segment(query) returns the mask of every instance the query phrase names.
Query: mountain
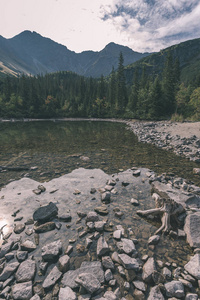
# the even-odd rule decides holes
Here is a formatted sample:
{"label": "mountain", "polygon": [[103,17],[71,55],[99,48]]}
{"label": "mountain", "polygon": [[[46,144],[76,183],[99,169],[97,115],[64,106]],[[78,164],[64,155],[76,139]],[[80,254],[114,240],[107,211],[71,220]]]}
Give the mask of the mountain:
{"label": "mountain", "polygon": [[122,52],[124,59],[124,66],[132,63],[143,57],[146,57],[150,53],[140,53],[132,51],[130,48],[112,43],[108,44],[104,49],[98,52],[90,51],[85,51],[81,53],[76,53],[70,50],[66,47],[40,35],[37,32],[25,31],[10,39],[7,39],[0,36],[0,72],[9,73],[14,75],[21,74],[34,75],[60,71],[70,71],[78,73],[80,75],[98,77],[102,75],[107,75],[112,71],[112,67],[117,68],[118,63],[119,53]]}
{"label": "mountain", "polygon": [[131,64],[125,68],[125,75],[128,83],[132,83],[134,75],[135,70],[137,69],[139,74],[141,74],[144,67],[146,71],[147,75],[154,75],[152,76],[159,75],[163,70],[164,66],[166,57],[169,50],[170,50],[174,59],[178,58],[180,65],[180,77],[181,81],[188,83],[194,81],[200,74],[200,38],[180,43],[164,49],[157,53],[152,54],[147,57],[143,58],[132,64]]}

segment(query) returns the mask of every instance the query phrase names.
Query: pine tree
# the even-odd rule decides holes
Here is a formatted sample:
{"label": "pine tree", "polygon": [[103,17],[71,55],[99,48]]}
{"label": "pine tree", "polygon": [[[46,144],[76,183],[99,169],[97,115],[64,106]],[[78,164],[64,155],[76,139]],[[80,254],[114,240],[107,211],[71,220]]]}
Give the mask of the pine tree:
{"label": "pine tree", "polygon": [[128,100],[127,93],[125,78],[124,71],[124,65],[123,67],[124,59],[121,51],[120,53],[118,66],[117,75],[117,109],[119,113],[125,112],[124,111],[127,105]]}

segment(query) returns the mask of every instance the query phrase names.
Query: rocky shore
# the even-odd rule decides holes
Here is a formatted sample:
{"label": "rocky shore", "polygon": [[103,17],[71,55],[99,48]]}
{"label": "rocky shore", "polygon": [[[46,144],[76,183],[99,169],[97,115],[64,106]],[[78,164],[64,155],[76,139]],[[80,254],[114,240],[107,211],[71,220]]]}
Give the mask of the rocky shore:
{"label": "rocky shore", "polygon": [[[152,170],[134,168],[109,176],[99,169],[93,170],[80,168],[71,173],[41,184],[28,178],[24,178],[10,183],[0,191],[0,221],[1,225],[0,274],[0,299],[57,299],[64,300],[79,299],[120,300],[129,299],[188,299],[200,299],[200,188],[170,174],[157,175]],[[159,245],[165,238],[170,242],[176,241],[186,249],[187,242],[190,246],[187,262],[182,263],[183,257],[177,262],[173,261],[173,257],[168,261],[156,258]],[[142,221],[151,225],[146,242],[139,237],[145,232],[140,232],[136,239],[137,225]],[[159,225],[166,219],[167,215],[167,227]],[[149,200],[141,200],[146,196]],[[159,233],[155,233],[159,227]]]}
{"label": "rocky shore", "polygon": [[136,122],[130,121],[126,123],[130,128],[137,136],[140,142],[153,144],[158,147],[166,150],[170,150],[174,152],[178,155],[187,157],[190,160],[195,162],[200,163],[200,122],[188,123],[190,122],[184,123],[174,123],[169,121],[153,122]]}

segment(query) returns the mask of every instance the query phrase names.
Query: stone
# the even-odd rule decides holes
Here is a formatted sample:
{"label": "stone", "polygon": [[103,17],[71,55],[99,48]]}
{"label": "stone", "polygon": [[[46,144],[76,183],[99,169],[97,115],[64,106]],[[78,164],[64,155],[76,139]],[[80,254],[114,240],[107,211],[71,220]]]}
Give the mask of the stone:
{"label": "stone", "polygon": [[141,172],[139,169],[138,170],[134,170],[132,174],[134,176],[140,176]]}
{"label": "stone", "polygon": [[91,211],[89,212],[88,213],[86,218],[86,222],[94,222],[99,221],[99,217],[96,212]]}
{"label": "stone", "polygon": [[102,236],[98,239],[97,244],[97,254],[98,256],[102,256],[108,254],[110,250],[110,249],[104,237]]}
{"label": "stone", "polygon": [[193,174],[195,174],[200,175],[200,168],[193,168]]}
{"label": "stone", "polygon": [[78,287],[78,285],[75,281],[79,274],[83,273],[87,273],[92,274],[97,278],[100,283],[103,283],[104,281],[104,273],[102,267],[101,262],[97,261],[94,261],[90,262],[86,261],[81,264],[81,267],[75,270],[70,270],[65,273],[61,282],[64,287],[68,286],[73,289]]}
{"label": "stone", "polygon": [[124,227],[123,229],[122,225],[116,225],[116,230],[121,230],[122,232],[122,236],[124,236],[125,232]]}
{"label": "stone", "polygon": [[55,222],[48,222],[43,224],[42,224],[38,226],[35,225],[34,228],[35,232],[38,233],[42,233],[50,231],[55,229],[56,227],[56,226]]}
{"label": "stone", "polygon": [[10,253],[5,254],[6,261],[8,262],[13,259],[14,259],[15,255],[13,252],[8,252]]}
{"label": "stone", "polygon": [[0,259],[4,257],[6,253],[8,253],[11,249],[14,243],[15,242],[11,241],[1,246],[0,255]]}
{"label": "stone", "polygon": [[77,215],[78,215],[80,219],[81,217],[81,219],[87,216],[87,214],[83,212],[79,211],[77,211]]}
{"label": "stone", "polygon": [[89,238],[86,238],[85,243],[85,248],[88,249],[89,249],[93,241]]}
{"label": "stone", "polygon": [[164,267],[162,273],[165,278],[169,280],[170,279],[171,279],[172,274],[170,270],[166,267]]}
{"label": "stone", "polygon": [[118,240],[120,240],[122,235],[122,231],[119,229],[120,230],[115,230],[113,233],[113,238],[114,238]]}
{"label": "stone", "polygon": [[63,255],[65,256],[60,257],[58,262],[58,266],[59,270],[63,273],[67,272],[69,269],[70,257],[67,255]]}
{"label": "stone", "polygon": [[186,217],[184,229],[185,232],[187,237],[187,241],[190,245],[192,247],[200,247],[200,229],[199,231],[200,225],[200,212],[196,212],[196,213],[191,214]]}
{"label": "stone", "polygon": [[3,281],[7,280],[17,269],[19,267],[19,263],[17,262],[12,262],[14,263],[10,263],[5,266],[7,267],[5,267],[0,275],[0,282]]}
{"label": "stone", "polygon": [[57,258],[62,251],[62,242],[59,240],[48,244],[43,247],[42,248],[42,257],[44,261],[51,261],[55,259],[57,259]]}
{"label": "stone", "polygon": [[111,256],[103,256],[102,259],[102,264],[105,269],[109,269],[114,270],[114,264],[111,258],[109,257]]}
{"label": "stone", "polygon": [[132,205],[137,206],[139,205],[139,201],[136,199],[132,198],[130,202],[131,202]]}
{"label": "stone", "polygon": [[155,270],[156,272],[156,265],[155,261],[153,257],[150,257],[146,262],[143,267],[142,279],[147,283],[151,282],[152,280],[152,275]]}
{"label": "stone", "polygon": [[144,292],[146,291],[146,287],[144,282],[143,281],[135,280],[137,281],[133,281],[133,284],[135,287],[137,289]]}
{"label": "stone", "polygon": [[34,276],[35,276],[36,268],[36,264],[34,260],[28,259],[24,261],[23,261],[18,268],[18,269],[15,275],[16,281],[18,283],[25,282],[33,280]]}
{"label": "stone", "polygon": [[133,293],[134,298],[132,299],[137,300],[145,300],[145,296],[143,292],[139,290],[135,289]]}
{"label": "stone", "polygon": [[109,213],[107,207],[108,206],[103,205],[101,206],[99,206],[94,209],[95,211],[96,212],[101,215],[107,215]]}
{"label": "stone", "polygon": [[65,254],[70,255],[68,254],[72,253],[73,249],[73,246],[72,245],[68,245],[67,249],[65,250]]}
{"label": "stone", "polygon": [[118,254],[119,260],[120,258],[121,263],[124,267],[125,268],[129,270],[133,270],[138,271],[140,266],[139,265],[138,261],[134,258],[131,257],[126,254]]}
{"label": "stone", "polygon": [[185,296],[184,289],[184,285],[179,281],[174,280],[174,281],[169,282],[164,284],[166,291],[166,296],[168,297],[172,297],[181,298]]}
{"label": "stone", "polygon": [[39,207],[34,213],[33,216],[34,221],[44,222],[48,221],[57,216],[58,212],[58,208],[57,207],[54,203],[51,202],[47,205]]}
{"label": "stone", "polygon": [[42,274],[44,275],[46,271],[48,266],[48,262],[42,262],[39,264],[39,268]]}
{"label": "stone", "polygon": [[103,221],[98,221],[94,223],[94,226],[97,231],[102,232],[104,228],[105,222]]}
{"label": "stone", "polygon": [[75,282],[82,286],[84,288],[85,288],[88,293],[92,294],[97,291],[101,288],[101,284],[97,278],[92,274],[88,273],[80,273],[75,280]]}
{"label": "stone", "polygon": [[62,272],[59,271],[57,267],[58,266],[54,266],[54,268],[53,268],[45,279],[42,285],[45,290],[48,290],[52,288],[61,277],[62,276]]}
{"label": "stone", "polygon": [[21,249],[22,251],[26,251],[30,252],[34,251],[37,247],[31,240],[28,240],[24,241],[21,245]]}
{"label": "stone", "polygon": [[31,299],[32,295],[32,283],[30,280],[29,282],[19,283],[15,284],[12,288],[12,296],[14,300],[26,300]]}
{"label": "stone", "polygon": [[25,224],[21,223],[17,224],[14,225],[14,230],[15,234],[19,234],[24,231],[25,227]]}
{"label": "stone", "polygon": [[70,212],[64,212],[66,213],[59,214],[58,217],[60,221],[65,222],[70,222],[72,218]]}
{"label": "stone", "polygon": [[77,298],[76,293],[69,287],[64,287],[66,288],[61,287],[59,292],[58,299],[61,300],[76,300]]}
{"label": "stone", "polygon": [[121,261],[119,257],[117,252],[116,251],[112,253],[111,257],[113,261],[119,264],[121,264]]}
{"label": "stone", "polygon": [[185,300],[198,300],[198,295],[193,293],[188,293],[185,298]]}
{"label": "stone", "polygon": [[164,296],[163,295],[160,290],[159,286],[157,285],[151,288],[148,298],[146,299],[148,300],[165,300]]}
{"label": "stone", "polygon": [[132,240],[128,239],[122,238],[120,242],[117,242],[117,248],[121,251],[119,252],[123,252],[129,255],[136,255],[137,253],[135,246],[135,245]]}
{"label": "stone", "polygon": [[150,245],[154,245],[158,244],[159,240],[160,240],[160,236],[158,235],[154,235],[150,237],[148,241],[149,246]]}
{"label": "stone", "polygon": [[198,253],[194,255],[190,260],[184,267],[187,272],[191,275],[193,276],[198,280],[200,280],[200,254]]}
{"label": "stone", "polygon": [[113,279],[113,275],[111,270],[109,269],[108,268],[105,272],[104,277],[105,275],[105,281],[108,282]]}
{"label": "stone", "polygon": [[32,297],[31,298],[30,300],[40,300],[40,296],[36,294]]}
{"label": "stone", "polygon": [[107,191],[101,194],[101,201],[105,203],[110,203],[111,193],[108,191]]}

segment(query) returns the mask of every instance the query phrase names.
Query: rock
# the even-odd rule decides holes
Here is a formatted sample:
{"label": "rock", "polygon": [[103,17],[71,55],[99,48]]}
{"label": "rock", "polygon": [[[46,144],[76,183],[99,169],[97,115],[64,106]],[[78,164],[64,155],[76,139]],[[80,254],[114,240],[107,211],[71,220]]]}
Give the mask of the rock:
{"label": "rock", "polygon": [[181,298],[185,296],[184,290],[184,286],[183,285],[180,281],[174,281],[176,280],[169,282],[164,285],[166,290],[166,296],[168,297],[172,297]]}
{"label": "rock", "polygon": [[123,237],[125,233],[124,227],[123,229],[122,225],[116,225],[116,230],[121,230],[122,234]]}
{"label": "rock", "polygon": [[141,172],[139,169],[138,170],[134,170],[132,174],[134,176],[140,176]]}
{"label": "rock", "polygon": [[200,175],[200,168],[193,168],[193,174],[195,174]]}
{"label": "rock", "polygon": [[48,221],[53,218],[57,216],[58,212],[58,208],[57,207],[54,203],[51,202],[47,205],[39,207],[34,213],[33,216],[34,221],[44,222]]}
{"label": "rock", "polygon": [[88,213],[86,218],[86,222],[94,222],[99,221],[99,217],[96,212],[91,211],[89,212]]}
{"label": "rock", "polygon": [[12,296],[14,300],[27,300],[31,298],[32,296],[32,282],[30,281],[28,282],[21,283],[15,284],[12,288]]}
{"label": "rock", "polygon": [[34,229],[36,233],[42,233],[50,231],[55,229],[56,227],[56,226],[55,222],[49,222],[42,224],[38,226],[34,226]]}
{"label": "rock", "polygon": [[112,253],[111,257],[113,261],[119,263],[117,264],[121,264],[121,261],[119,257],[117,252],[116,251]]}
{"label": "rock", "polygon": [[78,215],[80,219],[81,217],[81,219],[87,216],[87,214],[83,212],[79,211],[77,211],[77,215]]}
{"label": "rock", "polygon": [[26,226],[22,223],[18,224],[17,225],[15,224],[14,226],[14,230],[15,234],[19,234],[24,231],[25,227]]}
{"label": "rock", "polygon": [[118,240],[120,240],[122,235],[122,231],[119,229],[120,230],[115,230],[113,233],[113,238],[114,238]]}
{"label": "rock", "polygon": [[89,249],[93,241],[89,238],[86,238],[85,243],[85,248],[88,249]]}
{"label": "rock", "polygon": [[8,262],[13,259],[14,259],[15,255],[13,252],[8,252],[10,253],[5,254],[6,261]]}
{"label": "rock", "polygon": [[59,214],[58,217],[60,221],[65,222],[70,222],[72,218],[70,212],[64,212],[66,213]]}
{"label": "rock", "polygon": [[42,274],[44,275],[46,272],[48,266],[48,262],[41,262],[39,266],[39,268]]}
{"label": "rock", "polygon": [[17,271],[15,275],[16,281],[18,283],[25,282],[33,280],[34,276],[35,276],[36,268],[36,264],[34,260],[28,259],[26,260],[20,264]]}
{"label": "rock", "polygon": [[158,244],[159,240],[160,240],[160,236],[158,235],[153,235],[153,236],[149,238],[148,243],[150,245],[154,245]]}
{"label": "rock", "polygon": [[64,287],[68,286],[72,288],[73,289],[78,287],[78,285],[75,281],[79,274],[86,273],[92,274],[97,278],[100,283],[103,283],[104,281],[104,273],[102,267],[101,262],[97,261],[88,262],[86,261],[81,264],[81,267],[75,270],[71,270],[66,272],[63,276],[63,278],[61,282]]}
{"label": "rock", "polygon": [[57,267],[58,266],[54,266],[54,268],[53,268],[45,279],[42,285],[45,290],[48,290],[52,288],[60,278],[62,276],[62,272],[59,271]]}
{"label": "rock", "polygon": [[119,260],[120,258],[121,263],[124,267],[125,268],[129,270],[133,270],[138,271],[140,266],[139,265],[138,261],[134,258],[132,258],[126,254],[118,254]]}
{"label": "rock", "polygon": [[185,298],[185,300],[198,300],[198,295],[193,293],[188,293]]}
{"label": "rock", "polygon": [[61,287],[59,292],[58,299],[61,300],[76,300],[77,298],[75,291],[74,293],[73,290],[69,287],[61,288],[63,287]]}
{"label": "rock", "polygon": [[151,288],[148,298],[146,299],[148,300],[165,300],[164,296],[163,295],[160,290],[159,286],[157,285]]}
{"label": "rock", "polygon": [[113,279],[113,275],[110,269],[107,269],[105,272],[104,277],[105,275],[105,281],[108,282]]}
{"label": "rock", "polygon": [[103,221],[98,221],[94,223],[95,230],[96,229],[98,232],[102,232],[104,228],[105,222]]}
{"label": "rock", "polygon": [[65,255],[59,258],[58,266],[59,270],[63,273],[67,272],[69,268],[70,258],[68,255]]}
{"label": "rock", "polygon": [[17,262],[12,262],[14,263],[7,264],[6,267],[5,267],[0,275],[0,282],[3,281],[7,280],[17,269],[19,267],[19,263]]}
{"label": "rock", "polygon": [[171,279],[172,274],[170,270],[166,267],[164,267],[162,273],[165,278],[169,280],[170,279]]}
{"label": "rock", "polygon": [[94,209],[95,211],[96,212],[101,215],[107,215],[109,213],[107,207],[108,206],[103,205],[101,206],[99,206]]}
{"label": "rock", "polygon": [[135,246],[135,245],[132,240],[123,238],[120,242],[117,242],[117,246],[121,253],[122,252],[123,252],[129,255],[136,255],[137,253]]}
{"label": "rock", "polygon": [[114,270],[114,264],[111,258],[109,257],[111,256],[103,256],[102,259],[102,264],[105,269],[109,269]]}
{"label": "rock", "polygon": [[139,201],[133,198],[132,198],[130,202],[131,202],[132,205],[137,206],[139,205]]}
{"label": "rock", "polygon": [[139,290],[135,289],[133,294],[134,298],[132,299],[137,300],[145,300],[145,296],[143,292]]}
{"label": "rock", "polygon": [[104,237],[102,236],[98,239],[97,244],[97,254],[98,256],[102,256],[109,253],[110,250],[106,241]]}
{"label": "rock", "polygon": [[60,240],[53,242],[48,244],[43,247],[42,248],[42,257],[44,261],[51,261],[55,259],[57,259],[57,258],[62,251],[62,244]]}
{"label": "rock", "polygon": [[133,284],[135,287],[137,289],[144,292],[146,291],[146,287],[144,282],[143,281],[135,280],[137,281],[133,281]]}
{"label": "rock", "polygon": [[32,297],[31,298],[30,300],[40,300],[40,296],[36,294]]}
{"label": "rock", "polygon": [[34,251],[37,247],[32,241],[28,240],[24,241],[21,245],[21,249],[22,251],[26,251],[30,252]]}
{"label": "rock", "polygon": [[200,254],[198,253],[194,255],[190,260],[184,267],[187,272],[191,275],[193,276],[198,280],[200,280]]}
{"label": "rock", "polygon": [[101,201],[105,203],[110,203],[111,193],[107,191],[101,194]]}
{"label": "rock", "polygon": [[185,223],[184,230],[187,236],[187,240],[191,247],[200,247],[200,229],[199,231],[200,225],[200,212],[196,212],[196,213],[191,214],[186,217]]}
{"label": "rock", "polygon": [[155,261],[153,257],[150,257],[146,262],[143,267],[142,279],[147,283],[151,282],[152,280],[152,275],[155,270],[156,272],[156,265]]}
{"label": "rock", "polygon": [[1,246],[0,255],[0,259],[5,256],[5,254],[9,252],[11,249],[14,243],[15,242],[11,241]]}
{"label": "rock", "polygon": [[65,254],[69,255],[73,250],[73,246],[69,245],[65,251]]}
{"label": "rock", "polygon": [[92,294],[100,289],[101,285],[97,278],[92,274],[88,273],[80,273],[75,280],[76,284],[77,283],[86,289],[86,291]]}

